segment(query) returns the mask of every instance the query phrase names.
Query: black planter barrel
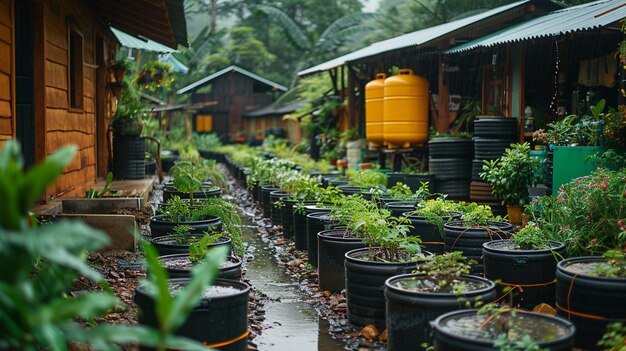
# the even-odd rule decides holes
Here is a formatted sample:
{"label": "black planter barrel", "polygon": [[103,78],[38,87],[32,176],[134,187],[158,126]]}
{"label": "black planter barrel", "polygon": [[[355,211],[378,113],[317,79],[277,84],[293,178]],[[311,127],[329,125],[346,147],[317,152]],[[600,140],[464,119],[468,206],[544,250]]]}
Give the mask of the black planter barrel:
{"label": "black planter barrel", "polygon": [[294,238],[294,208],[299,202],[298,200],[293,198],[289,196],[285,196],[280,198],[281,202],[284,204],[281,210],[281,223],[283,227],[283,236],[286,238]]}
{"label": "black planter barrel", "polygon": [[279,188],[273,185],[270,184],[261,186],[261,195],[260,200],[264,218],[271,218],[271,200],[270,196],[271,192],[275,191],[280,190]]}
{"label": "black planter barrel", "polygon": [[[420,189],[423,183],[428,182],[428,189],[430,193],[434,193],[436,190],[436,180],[434,175],[430,174],[404,174],[404,184],[410,187],[411,191],[414,192]],[[387,187],[390,188],[390,186]]]}
{"label": "black planter barrel", "polygon": [[470,194],[470,179],[453,179],[451,180],[437,180],[436,187],[438,193],[446,194],[449,196],[446,198],[453,200],[465,200],[469,198]]}
{"label": "black planter barrel", "polygon": [[[493,346],[496,336],[493,332],[489,332],[490,328],[481,328],[481,324],[486,320],[487,314],[478,314],[476,309],[449,312],[439,317],[433,322],[434,336],[434,346],[436,351],[497,351],[501,348]],[[572,349],[576,329],[569,321],[549,315],[518,310],[516,316],[524,319],[512,322],[512,335],[525,335],[528,329],[536,330],[538,334],[545,335],[547,340],[534,340],[541,349],[553,351],[568,351]]]}
{"label": "black planter barrel", "polygon": [[[184,254],[176,254],[159,256],[159,260],[163,263],[168,273],[168,277],[171,279],[176,278],[191,278],[191,268],[184,268],[168,266],[167,262],[173,262],[178,260],[189,261],[189,253]],[[241,280],[242,271],[241,269],[242,261],[236,257],[230,256],[220,265],[220,268],[218,278],[222,279]]]}
{"label": "black planter barrel", "polygon": [[369,248],[362,248],[349,251],[345,255],[346,292],[348,320],[350,324],[358,327],[362,327],[372,323],[381,330],[385,329],[386,324],[385,317],[385,302],[384,291],[385,281],[393,276],[408,273],[416,269],[418,265],[418,261],[412,262],[385,262],[368,260]]}
{"label": "black planter barrel", "polygon": [[345,288],[345,267],[344,269],[345,254],[349,251],[360,248],[366,247],[366,244],[359,238],[347,236],[346,230],[336,229],[322,231],[318,233],[318,283],[321,291],[327,290],[333,292],[338,293]]}
{"label": "black planter barrel", "polygon": [[475,159],[482,160],[494,160],[502,156],[504,153],[504,151],[515,141],[510,139],[494,139],[486,138],[477,137],[473,138],[474,144],[474,151]]}
{"label": "black planter barrel", "polygon": [[455,158],[470,159],[472,158],[473,148],[472,140],[468,138],[444,137],[442,138],[434,138],[429,141],[428,144],[429,157],[438,159],[445,158]]}
{"label": "black planter barrel", "polygon": [[584,349],[595,349],[596,345],[606,330],[606,326],[611,323],[626,321],[626,278],[610,278],[593,276],[579,271],[577,266],[594,265],[605,261],[600,257],[575,257],[558,262],[556,276],[556,299],[557,315],[568,319],[577,327],[575,346]]}
{"label": "black planter barrel", "polygon": [[[209,186],[204,186],[198,191],[193,192],[194,199],[201,199],[216,198],[221,196],[222,192],[219,187]],[[188,192],[181,192],[172,187],[165,187],[163,191],[163,201],[166,202],[174,196],[177,196],[182,199],[189,199],[190,197]]]}
{"label": "black planter barrel", "polygon": [[[555,298],[555,274],[557,263],[565,254],[565,247],[562,243],[552,242],[550,249],[534,250],[514,250],[515,245],[513,239],[489,241],[483,244],[483,257],[485,277],[491,280],[498,281],[500,297],[504,294],[513,294],[513,305],[518,305],[525,309],[530,310],[541,303],[546,303],[554,306]],[[506,293],[501,290],[508,287],[512,289]]]}
{"label": "black planter barrel", "polygon": [[[154,237],[150,239],[151,242],[157,251],[160,256],[170,255],[177,254],[189,254],[189,245],[176,242],[175,238],[171,235],[164,235],[162,236]],[[230,254],[230,251],[232,243],[230,238],[222,237],[216,242],[207,246],[211,248],[219,246],[228,246]],[[195,236],[199,240],[204,236],[201,234],[189,234]]]}
{"label": "black planter barrel", "polygon": [[[444,253],[443,228],[440,229],[437,225],[429,222],[425,216],[414,215],[410,215],[410,213],[404,213],[411,222],[410,234],[421,238],[422,242],[421,244],[424,250],[428,251],[434,254],[439,254]],[[460,213],[453,213],[447,218],[443,218],[444,222],[448,222],[453,220],[460,219]]]}
{"label": "black planter barrel", "polygon": [[406,184],[405,179],[405,174],[397,172],[391,172],[387,174],[387,187],[390,188],[394,186],[398,183],[401,183]]}
{"label": "black planter barrel", "polygon": [[281,198],[290,195],[279,190],[277,190],[270,193],[271,215],[271,220],[274,225],[282,225],[282,208],[276,204]]}
{"label": "black planter barrel", "polygon": [[389,202],[385,204],[385,206],[392,214],[392,216],[399,217],[404,213],[414,211],[417,205],[417,201],[396,201],[394,202]]}
{"label": "black planter barrel", "polygon": [[469,226],[461,221],[453,221],[444,224],[444,252],[461,251],[463,255],[469,259],[477,260],[477,264],[472,267],[474,274],[480,274],[484,272],[484,266],[481,259],[483,247],[483,243],[494,240],[504,239],[508,239],[513,232],[513,226],[507,222],[490,222],[485,226]]}
{"label": "black planter barrel", "polygon": [[[212,285],[220,288],[211,296],[203,299],[193,308],[183,324],[174,333],[175,335],[189,338],[203,343],[207,346],[223,351],[247,351],[248,337],[248,307],[250,286],[235,280],[216,279]],[[146,291],[146,286],[141,286],[136,289],[134,300],[139,308],[139,324],[157,328],[158,324],[155,312],[155,301]],[[186,284],[189,279],[170,279],[170,284]]]}
{"label": "black planter barrel", "polygon": [[363,197],[364,198],[369,200],[372,198],[372,194],[364,191],[359,186],[345,185],[339,185],[338,188],[340,190],[347,196],[358,194],[362,195]]}
{"label": "black planter barrel", "polygon": [[437,182],[447,180],[460,179],[469,180],[471,177],[471,159],[451,158],[445,158],[439,159],[429,158],[429,169],[431,173],[435,174]]}
{"label": "black planter barrel", "polygon": [[143,138],[135,136],[129,136],[115,135],[113,139],[113,144],[114,174],[116,179],[141,179],[145,178],[145,141]]}
{"label": "black planter barrel", "polygon": [[425,274],[408,274],[391,277],[385,282],[386,312],[386,329],[388,334],[387,351],[411,351],[416,350],[416,345],[420,345],[425,342],[432,344],[430,322],[445,313],[464,308],[467,302],[473,304],[477,301],[488,303],[494,301],[496,297],[495,284],[489,280],[475,276],[467,275],[458,278],[458,280],[475,285],[474,289],[459,294],[450,292],[428,292],[411,289],[419,280],[432,280]]}
{"label": "black planter barrel", "polygon": [[474,135],[482,137],[491,138],[516,139],[518,131],[518,122],[517,118],[499,118],[495,117],[493,118],[480,118],[474,120]]}
{"label": "black planter barrel", "polygon": [[206,231],[218,231],[222,229],[221,224],[221,219],[215,216],[206,216],[205,219],[191,222],[172,222],[164,219],[162,215],[152,216],[150,220],[151,235],[153,238],[173,233],[173,227],[180,225],[188,225],[194,228],[189,234],[201,234]]}
{"label": "black planter barrel", "polygon": [[332,228],[334,223],[329,212],[315,212],[307,215],[307,250],[309,263],[313,266],[317,268],[318,260],[318,233]]}
{"label": "black planter barrel", "polygon": [[307,236],[307,215],[316,212],[330,212],[330,209],[324,207],[323,203],[319,205],[316,203],[309,203],[304,205],[304,210],[302,211],[294,210],[294,238],[295,248],[299,250],[306,250],[308,237]]}

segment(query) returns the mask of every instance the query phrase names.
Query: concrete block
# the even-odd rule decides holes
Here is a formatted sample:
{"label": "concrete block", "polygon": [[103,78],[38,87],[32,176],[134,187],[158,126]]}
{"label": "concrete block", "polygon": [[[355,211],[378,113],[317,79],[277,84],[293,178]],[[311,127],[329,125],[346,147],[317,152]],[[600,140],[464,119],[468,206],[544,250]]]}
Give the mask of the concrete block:
{"label": "concrete block", "polygon": [[87,214],[59,214],[54,217],[57,219],[61,218],[76,219],[82,220],[88,225],[96,229],[103,230],[111,239],[111,245],[102,249],[103,251],[110,250],[124,250],[134,252],[137,246],[137,237],[140,233],[140,229],[135,220],[135,216],[129,215],[88,214]]}

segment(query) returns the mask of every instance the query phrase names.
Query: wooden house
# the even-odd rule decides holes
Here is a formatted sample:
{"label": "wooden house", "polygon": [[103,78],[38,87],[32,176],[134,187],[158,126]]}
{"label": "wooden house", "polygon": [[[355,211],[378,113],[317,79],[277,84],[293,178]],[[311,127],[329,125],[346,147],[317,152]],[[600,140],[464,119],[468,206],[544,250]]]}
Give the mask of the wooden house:
{"label": "wooden house", "polygon": [[274,100],[276,93],[282,93],[288,89],[279,84],[236,66],[230,66],[193,83],[177,91],[178,94],[191,93],[191,101],[195,104],[208,104],[214,101],[212,105],[199,109],[195,115],[195,129],[200,132],[213,132],[222,137],[227,136],[235,136],[244,130],[243,113],[270,105]]}
{"label": "wooden house", "polygon": [[256,140],[262,140],[267,133],[274,135],[279,135],[284,134],[284,138],[288,140],[290,144],[295,144],[299,143],[302,137],[302,129],[298,122],[288,119],[283,118],[287,115],[291,114],[304,105],[304,101],[286,104],[280,104],[276,103],[243,113],[243,129],[248,136],[254,136]]}
{"label": "wooden house", "polygon": [[34,164],[63,145],[76,143],[79,153],[56,183],[47,191],[47,198],[63,195],[83,196],[85,190],[94,185],[97,177],[106,175],[109,169],[108,160],[108,121],[117,104],[110,87],[112,76],[109,67],[113,60],[118,43],[110,29],[112,25],[132,35],[146,37],[173,48],[188,43],[182,0],[0,0],[0,143],[11,138],[19,138],[27,165]]}

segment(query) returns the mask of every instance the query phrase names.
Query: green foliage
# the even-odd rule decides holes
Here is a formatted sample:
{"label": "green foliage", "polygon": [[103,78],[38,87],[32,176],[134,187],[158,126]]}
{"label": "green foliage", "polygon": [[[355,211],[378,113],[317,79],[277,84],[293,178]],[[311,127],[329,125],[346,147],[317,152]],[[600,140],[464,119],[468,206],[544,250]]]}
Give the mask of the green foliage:
{"label": "green foliage", "polygon": [[192,144],[199,150],[206,150],[204,151],[214,150],[222,146],[222,145],[218,137],[215,133],[202,134],[192,133]]}
{"label": "green foliage", "polygon": [[112,172],[109,172],[106,178],[105,182],[105,186],[99,191],[90,187],[90,188],[86,193],[85,197],[90,199],[95,198],[101,198],[108,194],[115,195],[119,192],[110,188],[110,184],[111,184],[113,180],[113,176]]}
{"label": "green foliage", "polygon": [[405,184],[399,182],[388,190],[388,194],[391,198],[396,199],[402,201],[409,201],[414,200],[419,203],[423,202],[425,198],[431,195],[428,186],[428,182],[421,182],[420,188],[413,193],[410,188]]}
{"label": "green foliage", "polygon": [[352,185],[358,186],[364,189],[383,187],[387,186],[387,179],[386,175],[382,173],[375,170],[369,169],[363,170],[346,170],[346,176],[350,181]]}
{"label": "green foliage", "polygon": [[129,80],[125,78],[122,84],[122,91],[121,96],[117,104],[115,112],[112,117],[111,124],[116,134],[123,135],[139,135],[143,124],[142,120],[147,118],[148,115],[145,107],[141,101],[138,93],[135,89],[133,84],[129,82]]}
{"label": "green foliage", "polygon": [[[0,217],[0,349],[21,350],[69,350],[71,342],[80,342],[96,350],[121,350],[118,344],[137,343],[149,346],[168,347],[181,347],[188,350],[205,350],[204,346],[198,343],[170,336],[173,329],[157,331],[146,327],[104,324],[97,326],[87,323],[121,305],[120,301],[113,295],[100,274],[86,263],[86,253],[106,246],[109,242],[108,236],[79,222],[61,221],[38,226],[36,221],[28,222],[29,210],[33,203],[58,176],[74,156],[76,147],[64,147],[26,172],[18,143],[10,140],[6,142],[0,156],[0,194],[4,201]],[[85,292],[76,296],[68,294],[73,284],[81,276],[100,283],[106,292]],[[186,314],[180,309],[176,311],[178,318],[185,318]]]}
{"label": "green foliage", "polygon": [[626,278],[626,253],[620,250],[612,249],[614,250],[608,250],[603,256],[606,261],[604,263],[597,265],[595,271],[594,269],[594,274],[601,277],[618,278]]}
{"label": "green foliage", "polygon": [[191,225],[177,225],[173,227],[172,232],[171,234],[175,241],[180,244],[190,244],[194,237],[191,235],[191,231],[194,229]]}
{"label": "green foliage", "polygon": [[513,144],[505,150],[504,155],[495,160],[484,160],[483,171],[480,175],[482,179],[492,184],[492,194],[497,198],[501,200],[508,205],[518,205],[522,206],[527,203],[529,194],[527,189],[537,184],[538,178],[536,171],[541,167],[541,163],[537,158],[530,156],[530,144],[526,142],[522,144]]}
{"label": "green foliage", "polygon": [[550,239],[564,243],[570,256],[597,255],[611,249],[619,249],[626,246],[626,181],[626,169],[615,171],[599,168],[589,176],[578,178],[562,186],[556,197],[548,196],[537,197],[526,207],[525,211]]}
{"label": "green foliage", "polygon": [[528,222],[526,226],[513,236],[513,239],[517,248],[524,250],[535,250],[546,249],[550,247],[550,241],[545,234],[537,224],[531,221],[532,222]]}
{"label": "green foliage", "polygon": [[460,206],[454,202],[441,197],[438,198],[427,200],[411,214],[412,215],[425,217],[427,222],[436,225],[443,239],[444,222],[451,220],[451,212],[460,212]]}
{"label": "green foliage", "polygon": [[626,326],[622,323],[612,323],[607,326],[607,330],[600,341],[598,342],[598,346],[603,346],[602,350],[607,351],[626,351]]}
{"label": "green foliage", "polygon": [[462,289],[463,287],[454,285],[459,285],[454,281],[464,274],[470,274],[471,270],[471,265],[476,264],[476,260],[467,260],[460,251],[456,251],[452,252],[446,253],[440,255],[436,255],[430,258],[423,264],[419,268],[416,272],[426,274],[435,280],[440,290],[449,290],[457,287]]}
{"label": "green foliage", "polygon": [[228,193],[228,184],[225,176],[217,167],[216,163],[213,161],[204,160],[198,161],[189,161],[185,160],[177,163],[171,168],[169,173],[174,177],[174,187],[179,191],[189,193],[192,200],[193,200],[193,193],[201,190],[204,181],[209,181],[215,186],[219,187],[223,193]]}
{"label": "green foliage", "polygon": [[191,262],[197,262],[205,258],[206,256],[211,250],[209,247],[214,243],[221,237],[223,233],[217,233],[211,234],[206,232],[198,242],[189,244],[189,258]]}

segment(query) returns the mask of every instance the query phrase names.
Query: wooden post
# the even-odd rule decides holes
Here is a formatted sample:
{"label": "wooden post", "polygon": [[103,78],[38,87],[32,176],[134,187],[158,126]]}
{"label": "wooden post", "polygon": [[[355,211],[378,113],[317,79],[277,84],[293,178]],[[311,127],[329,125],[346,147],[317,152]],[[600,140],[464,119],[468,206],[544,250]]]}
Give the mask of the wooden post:
{"label": "wooden post", "polygon": [[357,117],[356,119],[358,109],[356,100],[354,79],[355,79],[353,70],[351,66],[348,66],[348,96],[349,116],[348,120],[351,127],[359,127]]}
{"label": "wooden post", "polygon": [[435,125],[436,130],[440,132],[447,132],[450,121],[449,120],[449,87],[445,70],[445,60],[443,55],[439,55],[438,80],[438,118]]}

